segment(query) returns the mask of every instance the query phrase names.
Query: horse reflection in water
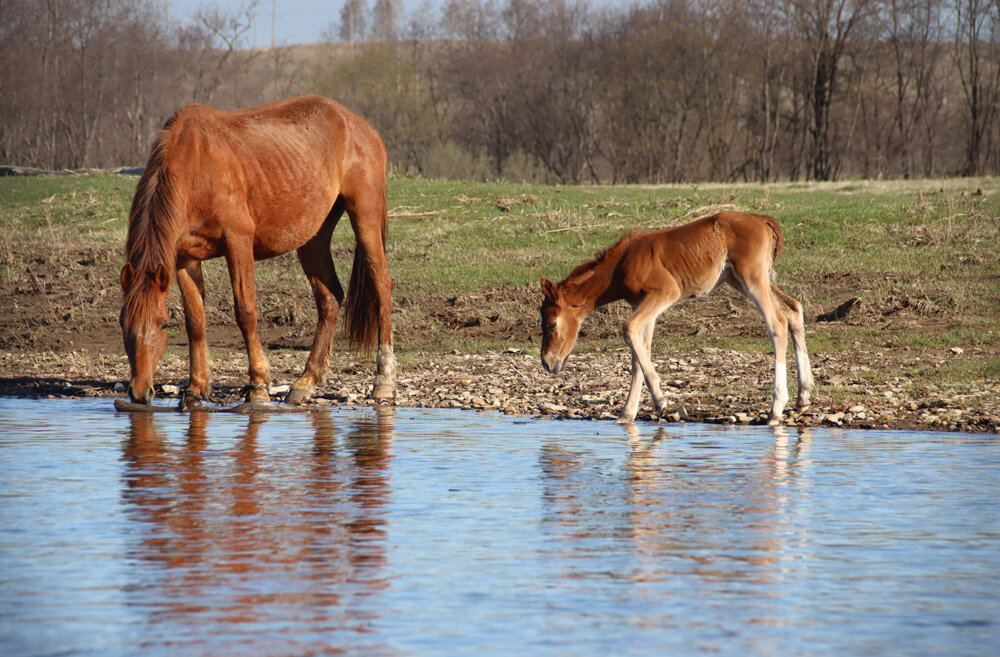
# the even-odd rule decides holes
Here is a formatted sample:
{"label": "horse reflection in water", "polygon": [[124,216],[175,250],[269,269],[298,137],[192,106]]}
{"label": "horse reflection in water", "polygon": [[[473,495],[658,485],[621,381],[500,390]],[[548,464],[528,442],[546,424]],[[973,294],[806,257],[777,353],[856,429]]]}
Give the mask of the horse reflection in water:
{"label": "horse reflection in water", "polygon": [[[753,463],[732,462],[732,451],[715,449],[714,439],[687,439],[674,451],[670,431],[661,426],[653,437],[641,436],[637,425],[625,425],[629,452],[620,470],[553,442],[544,444],[540,458],[545,484],[546,524],[557,533],[565,531],[569,545],[627,541],[634,557],[625,572],[615,574],[639,582],[691,581],[678,576],[692,576],[704,582],[732,582],[741,580],[758,586],[779,580],[788,540],[792,514],[805,502],[808,486],[801,485],[811,437],[805,430],[793,439],[785,427],[771,427],[775,443],[766,457],[752,456]],[[560,555],[558,563],[574,563],[567,555]],[[567,572],[568,577],[581,577],[581,573]]]}
{"label": "horse reflection in water", "polygon": [[[337,427],[326,412],[309,413],[314,434],[311,449],[259,441],[266,415],[250,414],[244,432],[234,441],[216,438],[233,425],[207,413],[191,413],[184,442],[164,438],[152,413],[130,413],[130,436],[124,448],[125,474],[123,497],[131,515],[148,527],[133,550],[144,573],[135,586],[157,586],[159,603],[150,615],[151,621],[165,623],[164,642],[211,652],[213,635],[244,635],[258,655],[272,648],[328,652],[336,646],[323,644],[343,631],[359,642],[380,607],[375,599],[389,585],[383,571],[386,560],[384,508],[391,494],[388,477],[394,408],[378,407],[374,418],[354,423],[339,442]],[[314,632],[288,632],[308,626]],[[151,564],[155,576],[145,574]]]}

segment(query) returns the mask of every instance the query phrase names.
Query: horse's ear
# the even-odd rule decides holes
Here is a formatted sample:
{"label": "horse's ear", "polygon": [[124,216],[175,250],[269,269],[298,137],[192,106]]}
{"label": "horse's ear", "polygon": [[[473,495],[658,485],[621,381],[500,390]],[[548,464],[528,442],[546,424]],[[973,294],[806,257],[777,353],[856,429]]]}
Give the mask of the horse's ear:
{"label": "horse's ear", "polygon": [[154,276],[155,281],[161,292],[166,293],[169,288],[170,280],[170,276],[166,266],[162,264],[160,264],[155,271]]}
{"label": "horse's ear", "polygon": [[558,287],[553,282],[546,278],[542,278],[540,282],[543,293],[545,297],[553,301],[557,300],[559,294]]}
{"label": "horse's ear", "polygon": [[135,273],[134,269],[130,263],[126,263],[121,271],[120,280],[123,291],[127,291],[130,287],[134,279]]}

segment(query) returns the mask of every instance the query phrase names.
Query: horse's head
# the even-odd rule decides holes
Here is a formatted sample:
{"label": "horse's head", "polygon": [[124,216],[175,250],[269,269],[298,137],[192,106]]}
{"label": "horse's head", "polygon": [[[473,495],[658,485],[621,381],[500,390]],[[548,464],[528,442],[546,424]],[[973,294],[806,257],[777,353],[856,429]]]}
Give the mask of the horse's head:
{"label": "horse's head", "polygon": [[121,271],[121,282],[124,300],[120,316],[124,344],[130,366],[129,396],[133,402],[147,404],[151,402],[154,396],[153,381],[157,365],[165,349],[167,336],[166,327],[168,317],[167,296],[171,277],[166,266],[162,264],[151,270],[138,271],[130,264],[126,264]]}
{"label": "horse's head", "polygon": [[558,285],[543,277],[541,284],[544,297],[540,310],[540,319],[542,330],[542,338],[541,357],[543,366],[549,373],[558,373],[562,371],[577,339],[583,317],[587,314],[588,310],[584,305],[574,305],[568,302],[563,292]]}

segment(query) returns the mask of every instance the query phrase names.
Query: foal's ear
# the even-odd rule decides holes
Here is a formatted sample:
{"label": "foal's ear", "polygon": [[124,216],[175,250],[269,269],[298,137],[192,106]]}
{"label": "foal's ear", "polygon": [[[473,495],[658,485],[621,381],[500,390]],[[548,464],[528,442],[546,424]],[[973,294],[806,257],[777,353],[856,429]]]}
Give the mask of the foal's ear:
{"label": "foal's ear", "polygon": [[559,294],[558,287],[553,282],[546,278],[542,278],[540,282],[543,293],[545,297],[553,301],[557,301]]}
{"label": "foal's ear", "polygon": [[134,279],[135,273],[134,269],[130,263],[126,263],[121,271],[120,280],[123,291],[127,291],[131,285]]}

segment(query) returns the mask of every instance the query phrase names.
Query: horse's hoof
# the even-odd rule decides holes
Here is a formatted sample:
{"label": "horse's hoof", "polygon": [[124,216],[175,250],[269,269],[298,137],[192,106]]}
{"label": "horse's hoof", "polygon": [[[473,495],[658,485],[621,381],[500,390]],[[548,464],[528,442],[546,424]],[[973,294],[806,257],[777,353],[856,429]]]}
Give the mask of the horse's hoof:
{"label": "horse's hoof", "polygon": [[201,399],[193,394],[187,394],[182,395],[181,400],[179,405],[181,409],[188,410],[199,407],[202,405]]}
{"label": "horse's hoof", "polygon": [[270,402],[270,398],[267,392],[267,386],[264,384],[248,384],[243,390],[245,397],[245,402],[249,404],[260,403],[266,403]]}
{"label": "horse's hoof", "polygon": [[615,421],[616,423],[625,425],[629,424],[633,424],[635,419],[635,415],[629,415],[624,413],[618,417]]}
{"label": "horse's hoof", "polygon": [[288,404],[293,405],[300,405],[310,400],[312,396],[312,392],[310,390],[302,388],[292,388],[287,394],[284,401]]}
{"label": "horse's hoof", "polygon": [[395,386],[384,384],[375,386],[371,395],[371,399],[378,401],[392,401],[395,397]]}
{"label": "horse's hoof", "polygon": [[770,426],[777,426],[781,424],[781,417],[771,414],[768,419],[767,424]]}
{"label": "horse's hoof", "polygon": [[806,410],[810,405],[810,401],[807,399],[799,399],[796,403],[796,410],[800,412]]}

